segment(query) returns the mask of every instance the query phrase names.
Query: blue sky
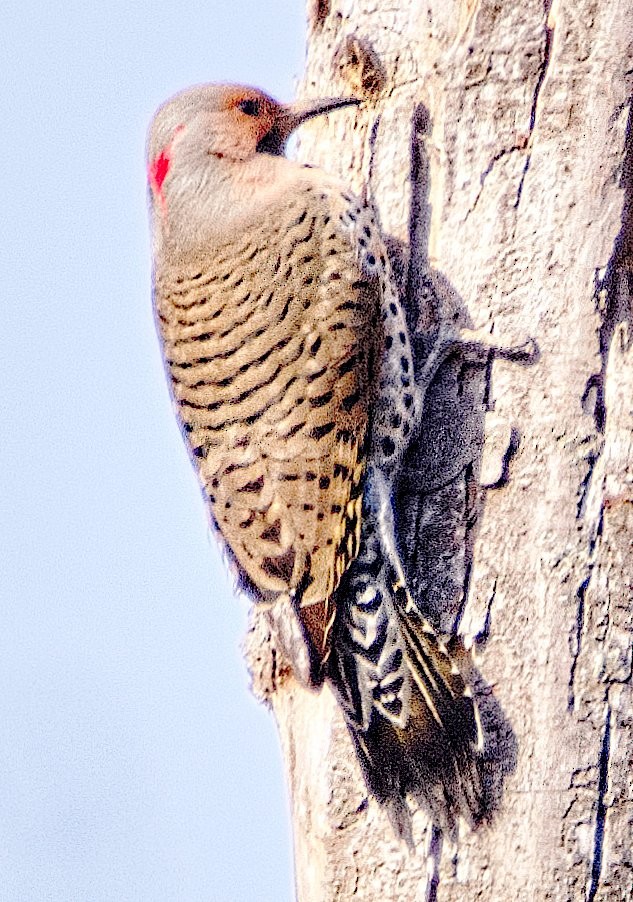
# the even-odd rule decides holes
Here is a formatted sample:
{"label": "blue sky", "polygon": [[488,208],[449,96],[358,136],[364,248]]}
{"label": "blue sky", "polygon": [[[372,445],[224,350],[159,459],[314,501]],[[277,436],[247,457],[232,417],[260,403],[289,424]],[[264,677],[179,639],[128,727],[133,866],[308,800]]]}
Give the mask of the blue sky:
{"label": "blue sky", "polygon": [[146,126],[155,107],[178,89],[197,82],[225,80],[257,84],[285,100],[292,97],[303,59],[303,4],[297,0],[230,2],[120,2],[45,4],[30,1],[6,4],[0,17],[2,207],[0,213],[0,366],[1,370],[0,527],[0,898],[9,902],[95,902],[141,900],[152,902],[285,902],[292,898],[290,834],[279,750],[272,716],[251,699],[239,648],[247,605],[231,596],[230,580],[208,535],[202,503],[171,412],[152,321],[143,152]]}

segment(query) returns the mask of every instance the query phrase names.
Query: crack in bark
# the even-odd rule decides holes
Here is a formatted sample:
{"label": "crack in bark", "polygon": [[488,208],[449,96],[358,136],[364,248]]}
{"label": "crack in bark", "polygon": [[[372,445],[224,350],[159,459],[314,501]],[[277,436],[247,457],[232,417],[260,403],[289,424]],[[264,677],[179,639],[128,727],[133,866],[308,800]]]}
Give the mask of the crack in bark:
{"label": "crack in bark", "polygon": [[494,155],[485,169],[480,176],[480,188],[473,203],[467,211],[464,221],[473,213],[476,208],[484,189],[484,185],[487,178],[498,161],[509,154],[522,151],[527,145],[527,141],[522,141],[509,148],[504,148]]}
{"label": "crack in bark", "polygon": [[603,533],[604,519],[604,513],[606,502],[604,499],[601,505],[598,516],[597,521],[590,537],[589,548],[590,560],[591,560],[597,544]]}
{"label": "crack in bark", "polygon": [[505,156],[515,152],[521,152],[527,148],[526,158],[517,190],[514,206],[517,210],[521,199],[525,179],[531,164],[531,143],[536,124],[537,111],[540,95],[552,57],[554,26],[549,24],[549,15],[554,0],[544,0],[544,11],[545,15],[543,60],[540,65],[531,105],[529,127],[527,136],[509,148],[503,148],[493,156],[485,170],[480,175],[480,188],[474,201],[467,212],[465,219],[475,210],[483,191],[485,181],[497,162]]}
{"label": "crack in bark", "polygon": [[594,902],[599,886],[602,867],[604,840],[604,835],[606,823],[607,806],[605,800],[608,785],[611,727],[611,708],[607,702],[606,720],[599,759],[599,770],[598,793],[591,875],[591,880],[585,902]]}
{"label": "crack in bark", "polygon": [[531,162],[531,145],[533,133],[535,129],[537,112],[540,95],[551,60],[554,29],[554,26],[549,24],[549,16],[553,0],[545,0],[544,5],[545,18],[544,29],[544,44],[543,59],[539,68],[539,72],[533,95],[530,117],[529,129],[526,144],[528,151],[517,191],[514,207],[516,210],[520,203],[524,184]]}
{"label": "crack in bark", "polygon": [[633,96],[629,101],[629,111],[625,139],[625,148],[620,181],[624,194],[620,231],[615,241],[611,257],[602,276],[600,269],[596,273],[594,297],[601,320],[599,342],[601,361],[601,369],[595,380],[596,394],[594,417],[598,431],[604,433],[607,412],[605,404],[605,388],[609,351],[617,326],[624,321],[630,324],[633,319]]}
{"label": "crack in bark", "polygon": [[576,594],[577,601],[576,622],[576,628],[572,652],[572,658],[568,688],[568,711],[572,711],[575,703],[575,692],[574,688],[576,671],[579,658],[582,646],[582,639],[584,628],[585,598],[586,593],[591,577],[591,568],[588,574],[578,588]]}
{"label": "crack in bark", "polygon": [[601,449],[592,449],[584,458],[587,463],[587,471],[580,484],[578,495],[576,514],[576,519],[580,520],[584,517],[587,501],[595,467],[601,455]]}
{"label": "crack in bark", "polygon": [[481,630],[475,637],[476,644],[481,648],[488,640],[490,635],[491,615],[492,606],[495,601],[498,581],[498,577],[495,577],[490,595],[489,596],[483,625]]}

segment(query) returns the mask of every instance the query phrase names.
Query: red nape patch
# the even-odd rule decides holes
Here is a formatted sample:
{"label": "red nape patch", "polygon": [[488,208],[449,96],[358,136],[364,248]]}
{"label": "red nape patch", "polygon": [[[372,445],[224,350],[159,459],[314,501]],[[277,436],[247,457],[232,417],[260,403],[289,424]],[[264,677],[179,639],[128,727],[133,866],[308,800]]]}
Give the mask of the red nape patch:
{"label": "red nape patch", "polygon": [[151,163],[148,168],[148,177],[153,190],[157,195],[162,195],[162,186],[169,170],[171,162],[170,152],[175,136],[184,129],[184,125],[179,125],[174,131],[171,141]]}
{"label": "red nape patch", "polygon": [[168,152],[169,148],[166,148],[156,157],[149,167],[148,173],[150,182],[153,190],[160,195],[163,183],[167,175],[170,165],[171,160]]}

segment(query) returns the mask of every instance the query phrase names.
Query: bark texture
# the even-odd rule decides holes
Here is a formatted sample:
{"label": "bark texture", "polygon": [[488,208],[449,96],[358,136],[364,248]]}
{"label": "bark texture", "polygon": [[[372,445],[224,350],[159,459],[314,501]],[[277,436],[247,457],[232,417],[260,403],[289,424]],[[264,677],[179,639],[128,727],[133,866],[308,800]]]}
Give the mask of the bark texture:
{"label": "bark texture", "polygon": [[262,613],[254,613],[247,651],[256,694],[270,701],[279,726],[294,820],[297,896],[300,902],[340,900],[514,900],[630,900],[633,896],[633,352],[630,329],[633,276],[633,153],[630,117],[633,17],[629,0],[426,0],[311,0],[308,57],[300,94],[311,97],[355,93],[368,101],[359,111],[338,114],[303,128],[299,156],[342,176],[359,192],[370,192],[402,281],[418,356],[422,360],[438,319],[450,317],[502,340],[537,339],[541,357],[531,368],[497,360],[479,368],[451,357],[442,368],[428,397],[423,436],[408,455],[397,501],[399,539],[415,595],[429,616],[444,632],[459,631],[475,646],[474,681],[485,725],[490,822],[450,843],[419,812],[414,818],[415,854],[396,842],[386,817],[367,796],[341,716],[328,690],[313,695],[299,687],[278,656]]}

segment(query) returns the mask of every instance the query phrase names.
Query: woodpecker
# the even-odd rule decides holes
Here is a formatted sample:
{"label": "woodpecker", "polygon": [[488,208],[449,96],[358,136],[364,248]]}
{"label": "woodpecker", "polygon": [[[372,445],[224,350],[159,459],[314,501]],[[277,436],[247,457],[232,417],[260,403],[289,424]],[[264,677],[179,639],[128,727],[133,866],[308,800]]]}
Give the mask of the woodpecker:
{"label": "woodpecker", "polygon": [[300,629],[278,622],[285,649],[298,676],[315,689],[328,681],[341,704],[370,793],[387,809],[397,832],[411,841],[408,795],[450,825],[458,813],[477,821],[482,804],[478,748],[481,740],[476,707],[458,665],[411,599],[396,544],[392,508],[393,484],[403,452],[420,420],[424,388],[415,377],[408,329],[374,210],[333,176],[283,156],[287,137],[306,120],[359,102],[348,97],[284,106],[254,87],[203,85],[181,92],[158,109],[148,133],[147,164],[153,256],[153,293],[156,322],[175,411],[208,508],[209,518],[242,588],[258,603],[291,612]]}

